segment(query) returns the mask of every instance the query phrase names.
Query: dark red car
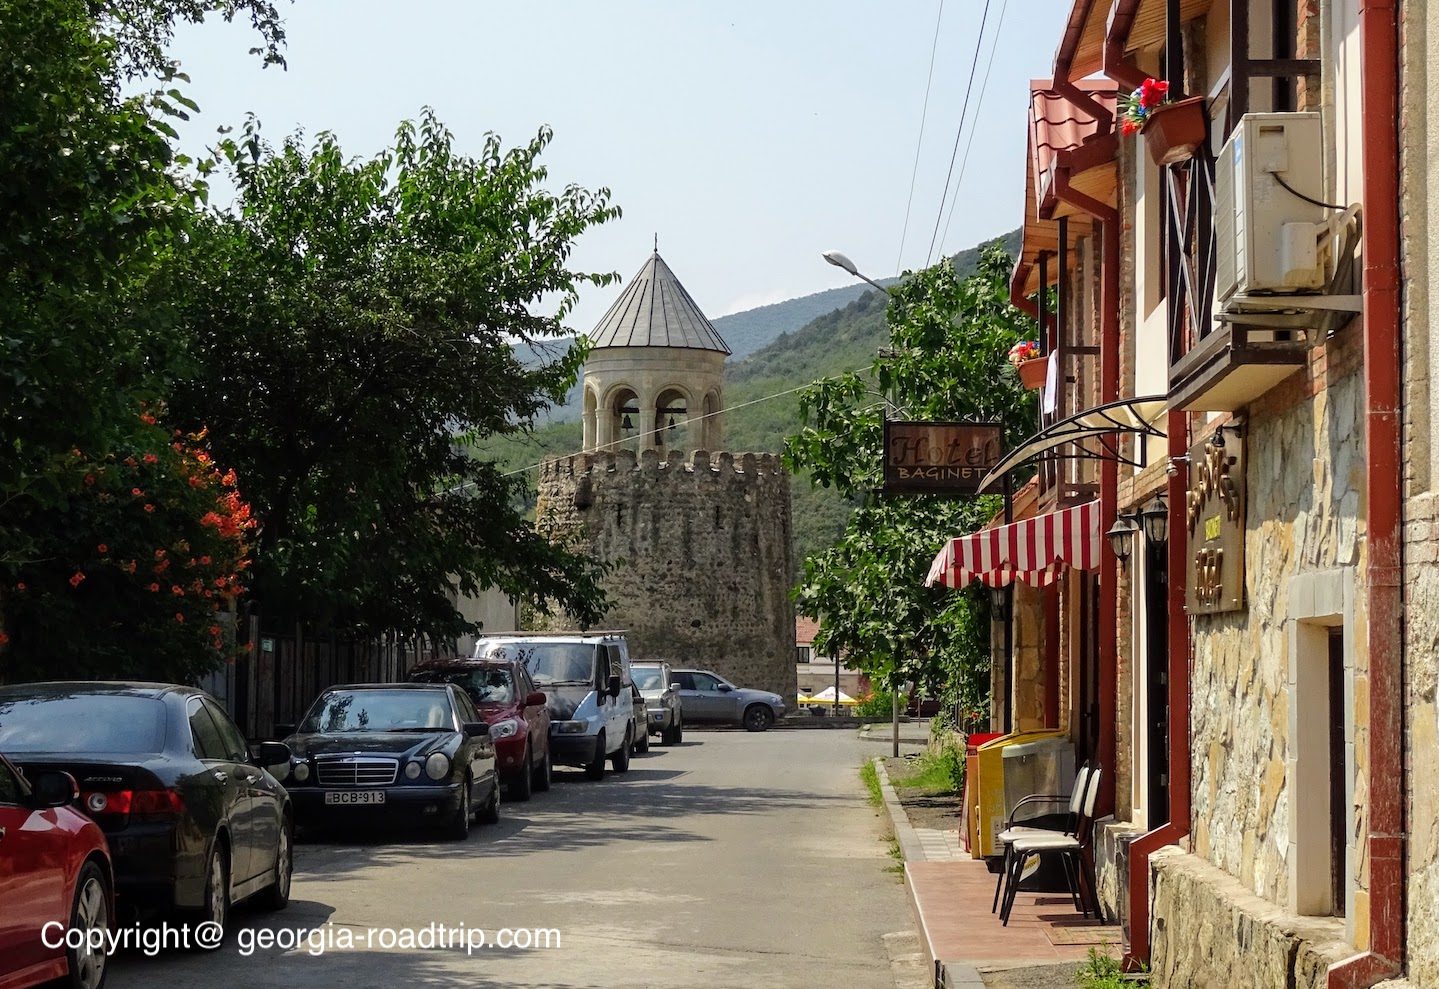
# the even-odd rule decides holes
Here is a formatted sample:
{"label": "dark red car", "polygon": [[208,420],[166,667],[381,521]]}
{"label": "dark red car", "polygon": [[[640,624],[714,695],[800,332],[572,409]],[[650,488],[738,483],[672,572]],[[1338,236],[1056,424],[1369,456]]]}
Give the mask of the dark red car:
{"label": "dark red car", "polygon": [[523,664],[514,660],[468,659],[430,660],[411,671],[409,678],[412,682],[438,682],[451,683],[464,689],[489,727],[489,737],[494,744],[499,775],[511,799],[525,802],[535,790],[549,790],[551,783],[552,765],[549,744],[550,717],[545,693],[538,691]]}
{"label": "dark red car", "polygon": [[0,913],[0,989],[18,989],[57,979],[76,989],[97,989],[105,983],[107,955],[102,940],[113,915],[113,881],[107,841],[97,824],[69,806],[80,797],[75,779],[62,771],[37,771],[29,781],[4,756],[0,756]]}

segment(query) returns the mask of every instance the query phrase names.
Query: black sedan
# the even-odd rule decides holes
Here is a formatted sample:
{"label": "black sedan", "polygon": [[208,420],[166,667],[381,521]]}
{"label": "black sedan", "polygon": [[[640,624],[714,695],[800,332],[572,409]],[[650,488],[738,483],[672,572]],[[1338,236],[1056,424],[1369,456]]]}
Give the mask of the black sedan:
{"label": "black sedan", "polygon": [[79,809],[96,821],[107,837],[114,864],[117,907],[140,914],[192,909],[200,920],[225,924],[231,904],[254,896],[265,908],[280,909],[288,903],[292,871],[292,810],[286,792],[265,766],[288,766],[290,751],[278,742],[259,743],[252,752],[239,730],[216,701],[199,689],[172,685],[136,683],[60,682],[0,686],[0,747],[30,777],[42,770],[68,771],[79,784]]}
{"label": "black sedan", "polygon": [[494,746],[488,736],[488,728],[463,690],[450,684],[369,684],[330,687],[315,701],[298,727],[284,726],[293,755],[286,786],[295,802],[301,825],[331,825],[381,819],[418,821],[442,827],[451,838],[465,839],[476,812],[485,824],[498,821],[500,797]]}

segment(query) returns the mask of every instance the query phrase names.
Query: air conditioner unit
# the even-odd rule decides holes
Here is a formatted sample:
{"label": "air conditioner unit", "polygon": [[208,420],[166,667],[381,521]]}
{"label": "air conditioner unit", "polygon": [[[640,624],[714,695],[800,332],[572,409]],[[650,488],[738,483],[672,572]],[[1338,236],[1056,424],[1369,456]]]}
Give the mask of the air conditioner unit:
{"label": "air conditioner unit", "polygon": [[1216,244],[1216,293],[1221,307],[1234,296],[1293,295],[1324,292],[1329,279],[1329,256],[1320,247],[1327,225],[1326,208],[1304,198],[1326,201],[1321,114],[1314,112],[1250,113],[1243,116],[1215,163],[1214,225]]}

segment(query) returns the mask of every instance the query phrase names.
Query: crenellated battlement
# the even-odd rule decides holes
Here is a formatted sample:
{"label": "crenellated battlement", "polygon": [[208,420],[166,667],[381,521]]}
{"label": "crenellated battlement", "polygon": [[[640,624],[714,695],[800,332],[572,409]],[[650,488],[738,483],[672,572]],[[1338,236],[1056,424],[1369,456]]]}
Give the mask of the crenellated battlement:
{"label": "crenellated battlement", "polygon": [[634,451],[622,450],[577,454],[545,461],[540,468],[541,478],[547,480],[639,472],[664,477],[699,477],[753,479],[778,476],[786,474],[780,458],[770,453],[744,453],[693,451],[687,458],[682,455],[677,459],[663,459],[661,451],[647,450],[637,455]]}

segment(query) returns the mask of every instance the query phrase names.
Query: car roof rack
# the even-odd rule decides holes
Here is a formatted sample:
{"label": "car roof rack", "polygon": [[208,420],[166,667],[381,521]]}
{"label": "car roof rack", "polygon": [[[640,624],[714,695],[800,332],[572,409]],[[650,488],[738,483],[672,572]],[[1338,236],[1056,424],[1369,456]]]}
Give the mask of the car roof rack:
{"label": "car roof rack", "polygon": [[540,631],[517,630],[513,631],[481,633],[476,636],[477,639],[496,638],[516,638],[575,637],[600,637],[626,635],[628,630],[624,629],[606,629],[600,630]]}

